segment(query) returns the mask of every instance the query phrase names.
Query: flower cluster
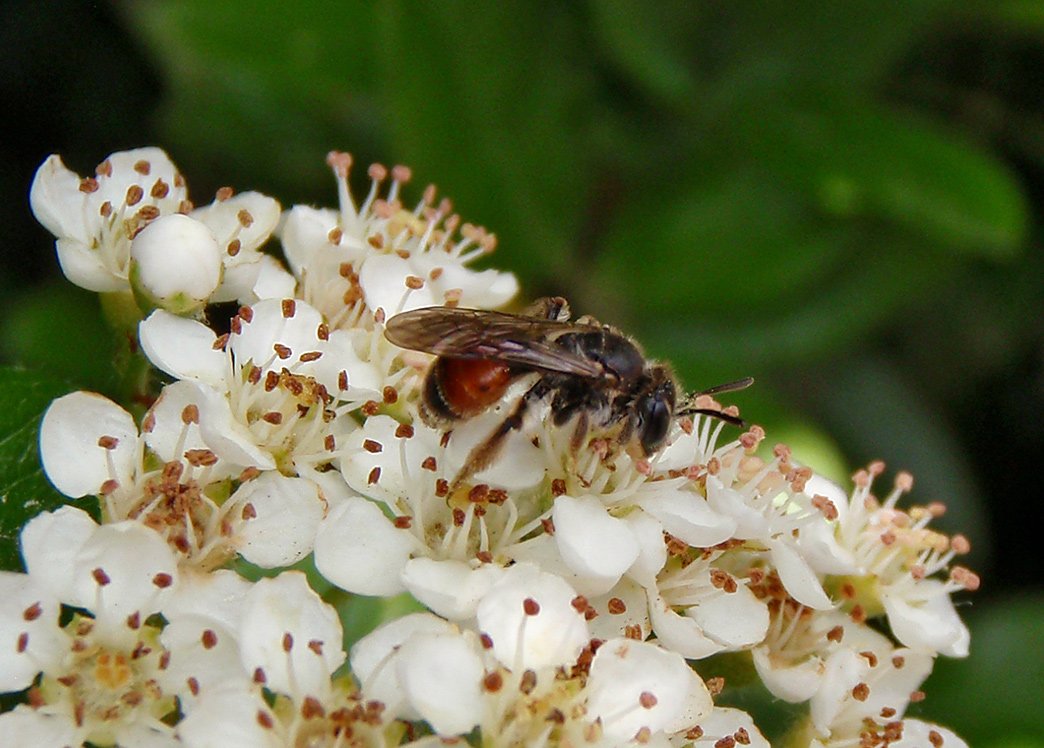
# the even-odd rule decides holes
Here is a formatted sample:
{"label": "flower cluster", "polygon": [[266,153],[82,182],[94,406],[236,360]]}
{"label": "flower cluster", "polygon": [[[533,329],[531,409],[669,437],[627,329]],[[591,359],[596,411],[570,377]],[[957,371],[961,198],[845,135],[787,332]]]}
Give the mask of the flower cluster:
{"label": "flower cluster", "polygon": [[[495,236],[464,222],[430,186],[412,209],[402,202],[410,171],[371,166],[369,194],[358,204],[349,189],[350,156],[329,155],[340,198],[337,210],[296,206],[284,212],[271,197],[222,189],[211,205],[194,210],[181,175],[162,151],[150,148],[111,155],[86,179],[52,156],[40,167],[32,189],[32,210],[53,234],[65,276],[89,290],[125,296],[140,313],[138,348],[164,380],[139,416],[101,395],[79,391],[55,400],[41,423],[40,448],[46,475],[69,500],[98,497],[101,524],[73,504],[30,520],[20,535],[26,573],[0,572],[0,692],[24,691],[24,702],[0,717],[0,733],[17,745],[366,746],[469,744],[487,746],[768,746],[751,715],[730,705],[731,683],[716,674],[723,663],[742,661],[771,697],[795,705],[788,746],[965,746],[951,731],[904,716],[937,656],[965,657],[970,639],[950,597],[977,587],[976,575],[953,563],[969,543],[928,528],[941,506],[899,508],[913,481],[902,473],[883,499],[872,493],[881,463],[858,472],[848,493],[798,462],[783,444],[768,449],[761,428],[736,429],[737,413],[704,396],[697,413],[673,417],[665,446],[649,456],[610,426],[571,427],[544,397],[476,470],[464,469],[537,376],[518,376],[500,402],[447,428],[423,416],[429,355],[397,348],[384,335],[386,321],[400,312],[432,306],[492,309],[508,304],[519,290],[512,274],[468,267],[495,248]],[[345,649],[342,619],[353,604],[346,593],[375,597],[411,596],[415,611],[391,617]],[[286,265],[261,249],[274,235],[281,244]],[[309,558],[318,576],[286,569]],[[243,576],[246,561],[265,572]]]}

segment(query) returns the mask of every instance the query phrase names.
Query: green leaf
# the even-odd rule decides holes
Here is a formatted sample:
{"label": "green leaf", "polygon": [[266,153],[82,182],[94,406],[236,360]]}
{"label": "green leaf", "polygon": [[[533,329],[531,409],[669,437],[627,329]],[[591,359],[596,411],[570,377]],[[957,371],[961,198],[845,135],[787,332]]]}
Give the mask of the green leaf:
{"label": "green leaf", "polygon": [[[325,194],[333,196],[333,184],[323,158],[332,147],[373,154],[379,103],[376,99],[374,8],[368,3],[330,3],[308,0],[291,4],[232,0],[218,4],[192,0],[178,3],[133,3],[123,7],[159,62],[167,83],[167,97],[157,120],[189,182],[198,203],[198,174],[228,181],[230,172],[261,180],[261,184],[234,184],[239,189],[256,188],[281,193],[287,189],[316,199]],[[214,164],[221,164],[222,174],[213,175]]]}
{"label": "green leaf", "polygon": [[801,296],[823,281],[845,259],[843,231],[809,211],[806,202],[752,169],[728,171],[721,177],[705,179],[696,185],[681,185],[672,197],[657,193],[629,207],[619,218],[606,239],[605,251],[596,259],[590,285],[599,290],[615,289],[623,296],[645,288],[640,304],[651,314],[694,315],[716,319],[733,316],[741,299],[744,312],[770,310],[782,296]]}
{"label": "green leaf", "polygon": [[385,75],[390,127],[397,150],[424,180],[436,178],[466,219],[488,226],[501,240],[496,263],[533,280],[548,280],[571,272],[573,245],[582,219],[591,164],[590,146],[585,135],[594,105],[588,60],[582,55],[570,14],[542,4],[512,2],[475,4],[390,2],[380,5],[384,32],[379,47]]}
{"label": "green leaf", "polygon": [[100,312],[97,295],[77,288],[63,279],[34,289],[22,295],[15,304],[9,306],[2,324],[2,344],[7,358],[22,365],[44,371],[61,372],[65,378],[86,389],[110,392],[116,381],[114,366],[115,347],[112,336]]}
{"label": "green leaf", "polygon": [[52,488],[43,473],[37,449],[39,420],[51,401],[69,390],[69,385],[64,381],[27,370],[4,367],[0,369],[0,482],[0,569],[14,570],[20,568],[18,533],[28,519],[44,511],[48,511],[65,504],[67,500]]}
{"label": "green leaf", "polygon": [[710,4],[715,12],[706,14],[704,26],[706,50],[701,57],[725,67],[718,72],[719,94],[726,97],[757,80],[757,87],[764,92],[770,86],[778,92],[796,87],[826,85],[842,90],[873,85],[890,73],[919,35],[927,32],[950,3],[945,0],[918,0],[914,2],[881,2],[877,0],[847,0],[842,3],[824,3],[817,0],[791,0],[787,2]]}
{"label": "green leaf", "polygon": [[[887,236],[879,236],[865,240],[875,251],[857,259],[850,259],[825,278],[817,279],[812,287],[796,289],[795,294],[779,299],[769,310],[750,303],[739,293],[712,315],[693,315],[683,308],[664,312],[630,328],[652,351],[665,352],[680,366],[719,371],[728,366],[725,376],[750,375],[758,378],[767,368],[781,364],[808,364],[831,351],[860,344],[868,331],[896,316],[905,307],[925,298],[955,275],[953,260]],[[684,274],[693,295],[700,295],[714,279],[686,270]]]}
{"label": "green leaf", "polygon": [[1027,230],[1027,205],[1013,176],[1001,163],[972,142],[910,113],[895,113],[849,97],[817,91],[774,102],[760,99],[746,111],[737,113],[737,135],[743,147],[760,165],[800,190],[820,208],[841,218],[881,220],[924,241],[971,255],[1006,258],[1018,253]]}
{"label": "green leaf", "polygon": [[686,104],[696,97],[697,90],[692,68],[692,37],[699,28],[700,6],[689,2],[663,2],[649,3],[638,0],[596,0],[587,4],[595,34],[609,57],[625,75],[667,106],[676,107]]}

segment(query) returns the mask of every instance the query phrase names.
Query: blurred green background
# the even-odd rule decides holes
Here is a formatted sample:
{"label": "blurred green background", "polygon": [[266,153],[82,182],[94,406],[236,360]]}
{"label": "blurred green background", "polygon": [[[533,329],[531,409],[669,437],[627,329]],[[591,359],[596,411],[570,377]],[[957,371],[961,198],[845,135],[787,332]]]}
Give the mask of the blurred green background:
{"label": "blurred green background", "polygon": [[[7,1],[0,10],[0,46],[2,243],[0,349],[6,361],[49,372],[58,381],[9,398],[30,432],[41,402],[74,386],[106,390],[109,343],[94,300],[60,280],[50,237],[29,214],[27,192],[34,169],[53,151],[82,174],[112,151],[148,144],[164,146],[185,173],[197,204],[223,185],[260,190],[291,203],[336,204],[335,186],[323,160],[328,149],[350,150],[360,162],[406,163],[414,168],[415,190],[434,180],[467,220],[488,226],[501,240],[492,264],[519,274],[527,297],[555,293],[634,334],[656,356],[669,358],[691,389],[753,374],[758,385],[728,398],[801,457],[839,476],[875,457],[916,474],[915,501],[946,501],[942,529],[967,533],[984,587],[962,608],[974,631],[971,659],[939,664],[915,713],[945,722],[976,746],[1044,746],[1044,594],[1035,511],[1041,495],[1038,457],[1044,450],[1044,272],[1040,210],[1044,184],[1044,2],[716,2],[278,3],[245,1],[112,4]],[[0,440],[0,468],[23,471],[0,494],[45,490],[21,441]]]}

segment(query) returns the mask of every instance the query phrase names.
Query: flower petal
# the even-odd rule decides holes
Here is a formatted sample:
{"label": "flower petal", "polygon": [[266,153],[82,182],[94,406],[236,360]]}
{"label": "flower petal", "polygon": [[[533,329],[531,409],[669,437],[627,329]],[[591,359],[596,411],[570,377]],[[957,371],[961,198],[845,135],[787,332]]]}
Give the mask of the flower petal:
{"label": "flower petal", "polygon": [[503,576],[490,590],[478,605],[476,616],[479,629],[489,635],[493,642],[493,653],[504,666],[516,672],[529,668],[536,669],[561,666],[573,662],[590,638],[583,615],[572,606],[577,593],[561,577],[543,572],[529,564],[516,564],[507,570]]}
{"label": "flower petal", "polygon": [[611,589],[638,558],[640,547],[629,524],[611,516],[598,498],[590,496],[575,498],[564,495],[555,499],[552,514],[555,529],[554,538],[562,557],[571,569],[588,582],[585,586],[590,594],[601,594]]}
{"label": "flower petal", "polygon": [[175,315],[163,310],[156,310],[139,325],[139,338],[145,354],[154,365],[175,378],[199,380],[221,390],[227,389],[226,378],[229,373],[228,359],[224,351],[215,348],[216,338],[214,332],[200,322]]}
{"label": "flower petal", "polygon": [[50,405],[42,420],[40,430],[40,451],[44,469],[49,479],[62,494],[75,498],[98,493],[105,480],[114,479],[124,486],[131,482],[138,453],[138,430],[133,417],[119,406],[101,395],[88,392],[75,392],[57,399]]}
{"label": "flower petal", "polygon": [[483,699],[481,685],[484,672],[481,658],[473,645],[460,634],[413,634],[399,649],[396,665],[398,678],[410,703],[439,735],[452,736],[469,732],[479,721],[482,715]]}
{"label": "flower petal", "polygon": [[328,689],[331,675],[346,659],[342,647],[342,626],[336,611],[311,590],[303,573],[289,570],[276,577],[260,579],[247,594],[240,630],[240,646],[243,665],[247,673],[253,673],[260,667],[264,673],[267,687],[275,692],[294,695],[321,695]]}
{"label": "flower petal", "polygon": [[[326,505],[320,496],[318,486],[310,480],[285,476],[273,470],[243,484],[230,499],[232,516],[247,516],[235,529],[235,542],[240,553],[249,561],[263,568],[288,566],[302,559],[311,552],[317,530],[326,510]],[[249,512],[244,511],[248,504],[251,508]]]}
{"label": "flower petal", "polygon": [[407,590],[419,601],[435,613],[452,621],[459,621],[470,618],[475,615],[476,608],[482,598],[503,575],[503,568],[493,564],[485,564],[473,569],[465,562],[450,560],[437,560],[425,557],[406,560],[401,578]]}
{"label": "flower petal", "polygon": [[388,596],[397,594],[405,589],[400,576],[410,554],[418,546],[408,530],[396,528],[372,501],[351,496],[342,504],[332,509],[328,517],[321,523],[315,539],[315,561],[317,569],[329,581],[341,588],[357,594]]}

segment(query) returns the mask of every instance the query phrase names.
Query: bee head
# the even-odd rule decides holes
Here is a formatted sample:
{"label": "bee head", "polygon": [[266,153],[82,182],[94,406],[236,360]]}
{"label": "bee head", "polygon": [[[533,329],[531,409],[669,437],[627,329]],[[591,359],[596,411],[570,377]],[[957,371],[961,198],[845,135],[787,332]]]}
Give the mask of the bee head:
{"label": "bee head", "polygon": [[648,384],[639,393],[634,402],[636,421],[636,435],[644,455],[650,455],[662,447],[667,437],[673,419],[676,399],[676,388],[673,377],[666,367],[657,365],[650,368],[648,372]]}

